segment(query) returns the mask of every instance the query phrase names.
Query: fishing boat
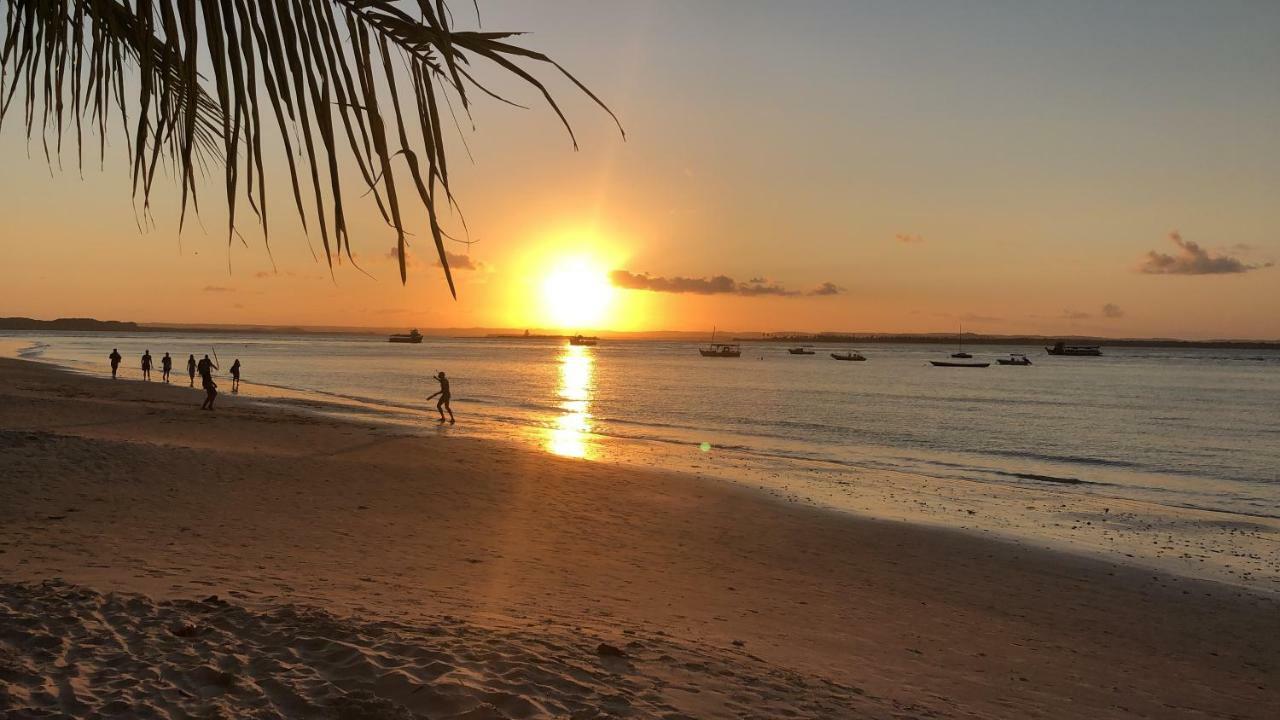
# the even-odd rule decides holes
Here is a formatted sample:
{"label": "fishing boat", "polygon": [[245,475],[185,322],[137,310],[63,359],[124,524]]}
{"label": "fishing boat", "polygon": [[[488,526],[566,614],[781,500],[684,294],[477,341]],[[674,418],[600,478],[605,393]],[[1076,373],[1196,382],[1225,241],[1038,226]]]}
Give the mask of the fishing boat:
{"label": "fishing boat", "polygon": [[848,351],[844,353],[831,353],[830,355],[834,360],[849,361],[864,361],[867,359],[857,351]]}
{"label": "fishing boat", "polygon": [[1066,345],[1063,341],[1058,341],[1054,346],[1045,348],[1048,354],[1052,355],[1069,356],[1093,357],[1102,356],[1100,346],[1094,345]]}
{"label": "fishing boat", "polygon": [[1000,365],[1009,366],[1029,366],[1033,364],[1026,355],[1022,354],[1012,353],[1009,358],[999,358],[995,361]]}
{"label": "fishing boat", "polygon": [[958,339],[958,347],[957,352],[952,353],[950,357],[958,359],[971,359],[972,355],[963,351],[963,329],[961,324]]}
{"label": "fishing boat", "polygon": [[420,344],[424,338],[416,328],[407,334],[394,334],[389,337],[389,342],[394,343],[403,343]]}
{"label": "fishing boat", "polygon": [[575,346],[597,346],[598,338],[594,336],[588,337],[580,335],[576,335],[569,338],[569,344]]}
{"label": "fishing boat", "polygon": [[939,361],[930,361],[931,365],[937,367],[975,368],[985,368],[990,366],[990,363],[982,362],[961,362]]}
{"label": "fishing boat", "polygon": [[816,351],[800,347],[794,348],[789,348],[787,353],[794,355],[814,355]]}

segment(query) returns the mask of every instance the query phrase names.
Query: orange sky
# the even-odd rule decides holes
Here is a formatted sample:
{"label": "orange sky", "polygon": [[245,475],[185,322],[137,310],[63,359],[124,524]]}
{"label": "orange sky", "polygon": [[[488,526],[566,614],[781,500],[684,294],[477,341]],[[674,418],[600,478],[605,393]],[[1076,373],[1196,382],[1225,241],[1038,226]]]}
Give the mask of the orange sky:
{"label": "orange sky", "polygon": [[[1190,2],[1084,9],[941,3],[807,3],[803,12],[774,3],[530,3],[484,2],[485,27],[533,30],[526,42],[563,60],[619,114],[629,134],[624,143],[608,119],[561,82],[554,85],[581,137],[577,154],[549,111],[524,111],[481,101],[469,138],[474,165],[455,142],[455,187],[474,237],[470,269],[459,269],[459,299],[451,300],[418,217],[409,283],[401,286],[390,250],[395,238],[370,205],[358,204],[350,233],[361,264],[373,277],[313,260],[282,184],[274,192],[273,252],[277,273],[253,225],[242,227],[249,246],[226,245],[216,179],[202,197],[202,219],[177,237],[173,195],[157,194],[154,228],[140,234],[119,148],[102,171],[89,167],[81,180],[69,154],[58,173],[8,120],[0,136],[0,236],[7,251],[0,265],[0,315],[75,316],[165,322],[462,327],[546,327],[587,321],[580,329],[951,331],[961,322],[972,332],[1280,338],[1280,245],[1280,87],[1280,51],[1268,29],[1280,26],[1280,10],[1263,4],[1210,8]],[[734,291],[698,294],[597,287],[580,300],[547,298],[547,278],[563,266],[644,274],[661,287],[707,288],[693,281],[727,275]],[[775,284],[791,294],[743,294]],[[829,281],[842,293],[805,294]],[[588,305],[605,309],[576,315],[565,308]]]}

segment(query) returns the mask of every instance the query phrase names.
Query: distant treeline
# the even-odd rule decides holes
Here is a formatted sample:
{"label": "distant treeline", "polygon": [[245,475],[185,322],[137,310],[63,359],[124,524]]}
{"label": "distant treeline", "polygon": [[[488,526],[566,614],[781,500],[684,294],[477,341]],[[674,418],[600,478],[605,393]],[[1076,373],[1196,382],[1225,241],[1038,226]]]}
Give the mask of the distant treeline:
{"label": "distant treeline", "polygon": [[[983,345],[1009,345],[1050,346],[1059,341],[1072,345],[1095,345],[1115,347],[1139,347],[1280,350],[1280,341],[1254,341],[1212,340],[1200,341],[1156,338],[1140,339],[1124,339],[1072,336],[1047,337],[1043,336],[1015,336],[977,335],[965,333],[963,337],[964,344]],[[794,344],[807,343],[842,344],[867,344],[884,343],[907,344],[957,344],[957,335],[935,334],[901,335],[896,334],[766,334],[754,337],[734,337],[735,342],[773,342]]]}
{"label": "distant treeline", "polygon": [[0,319],[0,330],[40,330],[85,331],[138,332],[146,330],[134,322],[112,321],[105,321],[88,318],[60,318],[53,320],[39,320],[22,317],[6,317]]}

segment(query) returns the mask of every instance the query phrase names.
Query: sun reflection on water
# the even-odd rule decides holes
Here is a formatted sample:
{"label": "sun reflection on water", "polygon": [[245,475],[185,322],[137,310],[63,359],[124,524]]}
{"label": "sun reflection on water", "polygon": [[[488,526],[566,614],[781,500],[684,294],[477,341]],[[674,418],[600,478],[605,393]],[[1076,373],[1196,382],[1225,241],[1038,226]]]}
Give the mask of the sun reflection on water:
{"label": "sun reflection on water", "polygon": [[559,406],[563,412],[555,420],[548,439],[547,449],[557,455],[580,458],[588,458],[591,450],[588,439],[591,428],[590,404],[593,387],[592,383],[594,359],[593,350],[589,347],[566,345],[560,360],[560,384],[558,388]]}

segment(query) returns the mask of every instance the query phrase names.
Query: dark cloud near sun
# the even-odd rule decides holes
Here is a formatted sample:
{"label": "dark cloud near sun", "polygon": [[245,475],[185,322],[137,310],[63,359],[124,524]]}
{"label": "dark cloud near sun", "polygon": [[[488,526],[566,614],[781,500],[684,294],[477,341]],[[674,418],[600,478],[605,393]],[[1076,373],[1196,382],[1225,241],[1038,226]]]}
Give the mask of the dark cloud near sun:
{"label": "dark cloud near sun", "polygon": [[1124,317],[1125,313],[1124,310],[1117,305],[1112,303],[1108,303],[1103,306],[1101,313],[1103,318],[1116,319]]}
{"label": "dark cloud near sun", "polygon": [[1184,240],[1176,230],[1169,235],[1169,241],[1177,247],[1176,254],[1161,253],[1156,251],[1148,251],[1139,264],[1138,271],[1145,274],[1189,275],[1238,274],[1270,266],[1274,263],[1259,264],[1249,264],[1235,257],[1223,254],[1216,255],[1204,249],[1196,242]]}
{"label": "dark cloud near sun", "polygon": [[[484,268],[484,263],[474,259],[466,254],[457,254],[446,251],[446,256],[451,270],[480,270]],[[387,260],[399,262],[399,246],[393,245],[384,256]],[[414,252],[406,251],[406,266],[410,268],[418,267],[419,263]],[[438,258],[431,263],[436,267],[442,267]]]}
{"label": "dark cloud near sun", "polygon": [[664,293],[709,295],[726,294],[745,296],[776,296],[780,297],[829,296],[846,292],[843,288],[831,282],[825,282],[815,288],[805,291],[790,289],[766,278],[755,277],[741,283],[726,275],[698,278],[653,276],[646,273],[635,274],[625,270],[614,270],[610,274],[611,283],[620,288]]}

